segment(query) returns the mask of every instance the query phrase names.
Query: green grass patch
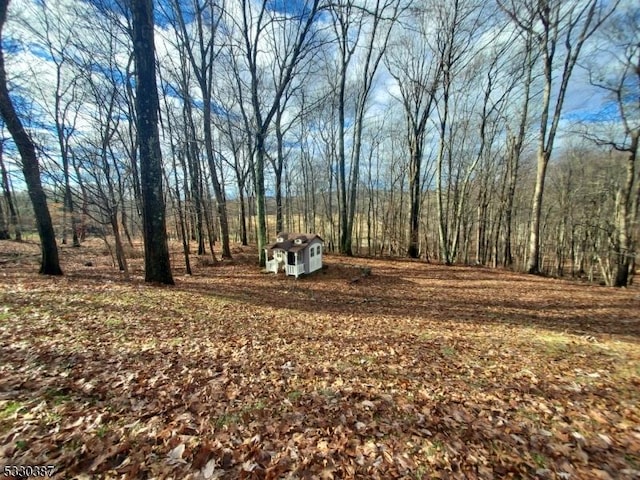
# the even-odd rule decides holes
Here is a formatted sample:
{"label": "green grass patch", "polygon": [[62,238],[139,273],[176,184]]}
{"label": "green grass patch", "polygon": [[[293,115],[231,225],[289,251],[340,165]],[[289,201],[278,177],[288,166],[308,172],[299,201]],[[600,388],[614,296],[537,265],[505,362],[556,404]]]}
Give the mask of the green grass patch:
{"label": "green grass patch", "polygon": [[71,400],[71,397],[66,391],[52,388],[46,390],[44,397],[48,400],[52,401],[56,405],[60,405],[67,402]]}
{"label": "green grass patch", "polygon": [[456,350],[453,347],[449,346],[442,346],[440,350],[443,356],[447,357],[451,357],[455,355],[456,354]]}
{"label": "green grass patch", "polygon": [[21,402],[8,401],[0,410],[0,420],[2,420],[9,417],[19,410],[22,406]]}
{"label": "green grass patch", "polygon": [[375,358],[370,356],[364,356],[356,355],[358,356],[353,356],[348,359],[348,364],[347,364],[350,368],[363,366],[370,365],[375,363]]}
{"label": "green grass patch", "polygon": [[221,428],[227,426],[239,423],[240,419],[240,415],[236,413],[226,413],[218,417],[217,417],[214,423],[217,428]]}
{"label": "green grass patch", "polygon": [[101,425],[96,431],[96,435],[101,439],[102,439],[106,436],[109,431],[109,430],[108,426],[104,425]]}
{"label": "green grass patch", "polygon": [[626,453],[624,456],[625,461],[629,464],[632,468],[637,470],[640,469],[640,456],[629,453]]}
{"label": "green grass patch", "polygon": [[535,330],[531,333],[534,339],[534,344],[543,352],[551,355],[555,355],[568,352],[570,350],[569,345],[569,338],[564,335],[551,332],[539,331]]}
{"label": "green grass patch", "polygon": [[417,480],[423,480],[424,478],[428,478],[427,475],[430,470],[425,466],[423,465],[419,465],[413,474],[413,478]]}
{"label": "green grass patch", "polygon": [[546,457],[538,452],[533,452],[532,454],[532,458],[538,468],[543,469],[541,468],[546,468],[547,464],[547,460]]}
{"label": "green grass patch", "polygon": [[59,413],[50,411],[45,414],[44,419],[46,424],[49,425],[53,425],[57,424],[62,420],[62,416]]}
{"label": "green grass patch", "polygon": [[109,327],[112,328],[119,328],[123,327],[125,323],[123,319],[111,316],[105,320],[104,324]]}
{"label": "green grass patch", "polygon": [[426,341],[434,339],[435,337],[434,333],[429,331],[424,331],[419,334],[419,338],[422,340]]}
{"label": "green grass patch", "polygon": [[303,394],[303,392],[299,390],[296,390],[289,392],[287,396],[290,401],[297,401]]}
{"label": "green grass patch", "polygon": [[242,413],[249,413],[257,411],[264,410],[266,407],[266,402],[261,399],[249,405],[242,408]]}
{"label": "green grass patch", "polygon": [[432,457],[443,451],[444,447],[444,444],[441,440],[437,439],[431,442],[423,447],[424,452],[427,457]]}
{"label": "green grass patch", "polygon": [[329,398],[333,398],[338,396],[338,392],[336,390],[329,388],[323,388],[318,390],[318,393],[323,396]]}

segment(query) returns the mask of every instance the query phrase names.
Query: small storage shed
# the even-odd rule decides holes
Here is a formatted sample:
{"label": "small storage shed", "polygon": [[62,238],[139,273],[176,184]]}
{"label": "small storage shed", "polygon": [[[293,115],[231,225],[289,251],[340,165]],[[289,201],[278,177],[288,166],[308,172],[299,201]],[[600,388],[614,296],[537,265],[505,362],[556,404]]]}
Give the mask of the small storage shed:
{"label": "small storage shed", "polygon": [[266,269],[270,272],[277,273],[282,269],[288,275],[294,275],[297,279],[300,274],[308,274],[322,268],[322,259],[323,241],[321,237],[315,234],[303,233],[290,233],[282,232],[277,235],[276,242],[270,244],[265,247],[266,257]]}

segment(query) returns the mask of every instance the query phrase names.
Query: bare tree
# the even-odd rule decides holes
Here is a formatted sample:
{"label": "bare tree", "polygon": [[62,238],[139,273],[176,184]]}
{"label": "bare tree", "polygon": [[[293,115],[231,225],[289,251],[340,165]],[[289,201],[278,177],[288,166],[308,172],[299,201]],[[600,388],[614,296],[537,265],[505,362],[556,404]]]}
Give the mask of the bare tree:
{"label": "bare tree", "polygon": [[420,253],[420,222],[422,199],[422,173],[423,152],[428,123],[436,98],[442,71],[442,58],[438,56],[435,46],[431,44],[431,34],[428,30],[428,17],[430,10],[424,5],[407,10],[410,16],[403,32],[395,41],[386,56],[387,67],[397,83],[404,112],[410,159],[409,167],[410,214],[409,219],[409,242],[407,256],[418,259]]}
{"label": "bare tree", "polygon": [[159,101],[156,81],[153,4],[153,0],[135,0],[130,3],[133,21],[133,44],[136,74],[136,106],[138,143],[140,155],[140,169],[143,205],[143,233],[145,245],[145,281],[173,284],[167,240],[165,214],[165,206],[163,194],[162,157],[160,146],[158,124]]}
{"label": "bare tree", "polygon": [[[79,35],[74,38],[74,62],[82,77],[92,82],[91,77],[104,77],[88,89],[97,98],[85,100],[84,111],[80,115],[91,115],[91,101],[103,102],[111,95],[116,95],[117,99],[114,109],[114,114],[128,121],[119,123],[119,128],[114,128],[112,142],[116,142],[122,150],[127,161],[118,166],[114,163],[114,168],[121,172],[127,186],[118,185],[120,225],[129,245],[134,246],[130,229],[134,228],[142,214],[142,195],[136,126],[137,122],[135,95],[134,55],[132,45],[132,27],[131,12],[128,6],[129,0],[92,0],[90,10],[76,13],[78,20],[76,27],[84,32],[100,33],[96,35]],[[89,216],[84,206],[87,202],[85,186],[77,172],[76,176],[83,200],[83,218]],[[75,170],[79,170],[82,162],[72,155]],[[83,144],[74,146],[77,151],[83,148]],[[105,125],[98,125],[98,130],[102,129]],[[133,199],[127,194],[133,192]],[[86,4],[77,8],[87,8]]]}
{"label": "bare tree", "polygon": [[230,95],[232,106],[228,105],[225,107],[229,113],[219,123],[218,128],[222,136],[226,142],[226,147],[231,153],[233,159],[223,158],[233,171],[236,178],[236,184],[238,191],[239,216],[238,220],[240,230],[239,235],[242,245],[248,245],[246,198],[247,183],[251,168],[251,159],[253,155],[251,151],[253,145],[250,139],[250,135],[242,128],[241,123],[235,114],[232,113],[237,99],[234,95]]}
{"label": "bare tree", "polygon": [[41,244],[42,253],[40,273],[50,275],[63,275],[60,267],[57,246],[53,226],[44,191],[41,182],[39,164],[34,143],[24,127],[16,112],[8,90],[4,56],[4,52],[2,48],[2,30],[7,18],[9,0],[0,0],[0,113],[20,153],[22,161],[22,168],[35,215]]}
{"label": "bare tree", "polygon": [[527,269],[528,273],[540,273],[540,227],[546,171],[553,149],[570,80],[575,66],[586,42],[614,10],[619,1],[605,2],[598,0],[579,1],[539,0],[514,1],[498,0],[499,5],[508,13],[517,28],[533,33],[536,40],[534,48],[539,49],[543,70],[543,92],[537,140],[537,172],[532,204],[531,223],[529,233],[529,247]]}
{"label": "bare tree", "polygon": [[[262,0],[256,7],[250,0],[242,0],[240,20],[238,26],[241,37],[240,44],[235,47],[242,52],[247,72],[236,71],[238,85],[246,85],[244,79],[239,78],[246,73],[249,93],[250,111],[245,110],[241,102],[247,126],[251,130],[253,143],[253,175],[255,191],[257,216],[257,235],[260,265],[264,265],[266,259],[264,249],[267,237],[265,176],[266,142],[269,129],[274,118],[277,113],[286,90],[294,77],[299,71],[304,60],[309,57],[315,34],[314,24],[321,4],[319,0],[310,0],[293,4],[279,4],[284,10],[279,12],[266,0]],[[276,64],[272,78],[272,93],[265,99],[265,73],[262,64],[264,60],[261,52],[268,47],[274,56],[273,60]]]}
{"label": "bare tree", "polygon": [[[0,240],[7,240],[11,238],[9,232],[9,228],[2,200],[0,200]],[[0,142],[0,157],[2,154],[2,150],[3,146]]]}
{"label": "bare tree", "polygon": [[519,105],[517,127],[515,131],[510,127],[509,122],[506,123],[507,136],[506,147],[506,165],[504,177],[504,193],[503,200],[504,204],[505,226],[503,257],[503,266],[510,268],[513,264],[512,237],[515,194],[519,174],[521,157],[527,133],[527,128],[529,117],[531,94],[531,88],[533,80],[533,70],[536,57],[533,50],[534,35],[531,29],[526,29],[523,33],[524,40],[521,53],[516,57],[517,66],[514,72],[516,76],[524,75],[524,81],[522,85],[521,101]]}
{"label": "bare tree", "polygon": [[[93,122],[93,129],[84,135],[81,142],[76,148],[76,154],[72,160],[78,174],[78,180],[82,185],[82,195],[87,197],[87,202],[92,203],[100,214],[96,221],[110,226],[114,237],[117,263],[119,268],[128,280],[129,274],[122,237],[122,231],[127,224],[120,221],[119,214],[125,209],[123,172],[125,168],[122,152],[126,148],[118,148],[120,143],[117,139],[117,134],[123,127],[120,120],[127,107],[122,104],[127,102],[123,97],[118,68],[116,64],[117,41],[114,36],[105,35],[101,44],[104,57],[96,61],[95,56],[89,55],[84,60],[82,84],[86,93],[86,101],[91,103]],[[86,175],[88,182],[84,182],[83,175]],[[99,69],[95,63],[101,61]],[[105,236],[104,241],[108,244]]]}
{"label": "bare tree", "polygon": [[[172,159],[174,190],[174,194],[169,196],[177,209],[177,223],[179,227],[179,236],[182,242],[185,264],[185,269],[188,276],[192,274],[190,255],[189,239],[186,210],[184,205],[189,196],[189,175],[187,167],[185,148],[180,148],[178,145],[179,141],[174,132],[177,122],[175,118],[181,116],[170,109],[169,100],[168,89],[160,75],[161,86],[163,93],[165,120]],[[179,176],[178,160],[182,169],[182,182]],[[183,202],[182,195],[184,193],[185,202]],[[168,186],[170,193],[172,189]],[[169,180],[166,184],[170,185]]]}
{"label": "bare tree", "polygon": [[[464,152],[468,147],[464,138],[467,134],[466,125],[469,121],[469,107],[461,106],[466,112],[467,118],[463,121],[452,122],[457,102],[463,101],[456,93],[456,84],[466,79],[471,80],[467,69],[477,53],[473,48],[482,32],[487,12],[483,3],[474,1],[456,0],[451,4],[437,1],[434,5],[438,20],[442,26],[437,32],[436,44],[439,60],[442,64],[441,95],[438,100],[438,147],[436,165],[436,180],[439,240],[440,244],[440,259],[450,265],[456,256],[459,243],[460,230],[466,190],[470,178],[477,165],[478,158],[466,167],[454,166],[454,140]],[[456,139],[456,131],[462,136]],[[461,152],[460,158],[467,156]]]}
{"label": "bare tree", "polygon": [[[162,59],[162,75],[166,83],[165,108],[168,118],[167,125],[171,131],[169,138],[173,148],[177,149],[176,153],[183,164],[185,178],[184,189],[185,199],[191,219],[191,238],[197,242],[197,255],[205,255],[205,239],[208,237],[211,254],[214,262],[216,261],[213,245],[213,239],[211,235],[209,206],[204,193],[205,185],[202,162],[201,162],[203,143],[200,139],[202,133],[198,126],[203,123],[198,116],[197,101],[192,90],[199,87],[193,85],[193,73],[190,67],[190,62],[184,41],[180,40],[175,47],[179,51],[178,55],[168,55]],[[169,89],[179,96],[181,101],[181,107],[180,118],[170,109],[169,94]],[[221,187],[216,175],[215,183]],[[175,122],[176,128],[170,128]],[[224,192],[220,192],[220,196],[224,197]]]}
{"label": "bare tree", "polygon": [[[221,49],[217,42],[218,29],[224,9],[224,3],[211,0],[192,0],[188,9],[187,3],[174,0],[171,5],[176,30],[182,45],[182,51],[186,54],[202,96],[203,105],[202,110],[203,117],[204,147],[213,185],[218,210],[222,239],[222,258],[231,258],[227,213],[226,198],[223,185],[220,180],[220,175],[216,169],[213,137],[212,108],[215,71],[215,63]],[[188,14],[193,21],[192,30],[188,29],[184,14]]]}
{"label": "bare tree", "polygon": [[22,234],[19,216],[17,208],[9,179],[9,175],[4,160],[4,147],[6,140],[4,137],[0,139],[0,172],[2,185],[3,195],[7,205],[9,213],[9,224],[13,227],[15,239],[18,242],[22,241]]}
{"label": "bare tree", "polygon": [[[392,30],[402,9],[401,0],[376,0],[372,8],[364,8],[353,0],[339,0],[331,4],[330,8],[333,18],[333,27],[338,46],[338,84],[335,92],[338,97],[338,173],[340,229],[340,251],[348,255],[353,255],[352,239],[359,181],[360,155],[362,147],[362,137],[365,115],[373,88],[377,72],[388,45]],[[346,123],[347,117],[347,99],[348,91],[347,80],[353,68],[356,50],[363,48],[363,58],[359,58],[359,65],[356,85],[349,85],[355,89],[353,114],[352,147],[348,160],[345,143],[347,133]],[[350,166],[348,178],[346,172],[348,162]]]}
{"label": "bare tree", "polygon": [[597,65],[590,67],[590,77],[591,83],[606,91],[617,107],[618,117],[615,121],[617,128],[613,127],[612,138],[608,138],[595,132],[586,134],[600,145],[606,145],[618,151],[626,153],[625,173],[616,195],[615,225],[617,230],[614,243],[615,255],[615,274],[614,287],[625,287],[629,282],[636,253],[633,226],[639,219],[638,204],[640,197],[640,181],[637,176],[637,167],[640,137],[640,6],[630,5],[612,16],[601,32],[599,46],[597,53],[607,60],[607,68]]}
{"label": "bare tree", "polygon": [[[33,6],[33,10],[29,10],[25,18],[21,18],[21,27],[32,34],[49,56],[49,63],[54,69],[55,84],[41,84],[37,87],[42,98],[42,107],[54,125],[58,153],[62,163],[63,187],[63,210],[62,243],[67,244],[68,224],[71,223],[72,246],[79,247],[77,219],[74,214],[74,208],[71,183],[70,151],[81,102],[81,95],[77,83],[78,75],[73,70],[74,30],[72,26],[77,19],[74,12],[58,4],[52,5],[48,1]],[[37,74],[32,67],[33,75],[37,82]]]}

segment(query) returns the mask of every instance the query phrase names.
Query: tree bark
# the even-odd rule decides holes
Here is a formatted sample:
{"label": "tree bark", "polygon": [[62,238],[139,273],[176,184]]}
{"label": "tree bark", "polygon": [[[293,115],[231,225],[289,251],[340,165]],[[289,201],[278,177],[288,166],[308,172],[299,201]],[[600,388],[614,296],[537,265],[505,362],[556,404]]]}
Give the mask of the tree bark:
{"label": "tree bark", "polygon": [[9,228],[8,230],[7,220],[5,215],[4,208],[1,201],[0,202],[0,240],[8,240],[10,239]]}
{"label": "tree bark", "polygon": [[5,167],[2,153],[3,143],[0,143],[0,169],[2,178],[3,194],[8,206],[9,212],[9,221],[14,230],[15,241],[20,242],[22,241],[22,235],[19,215],[13,197],[8,177],[8,173]]}
{"label": "tree bark", "polygon": [[282,116],[283,112],[281,108],[279,108],[275,117],[275,129],[277,149],[277,155],[272,164],[274,170],[275,180],[276,221],[276,233],[284,232],[283,209],[282,180],[284,166],[284,133],[282,127]]}
{"label": "tree bark", "polygon": [[52,222],[41,181],[38,161],[34,143],[24,128],[16,112],[8,91],[4,59],[4,52],[2,48],[2,31],[6,18],[9,0],[0,0],[0,112],[8,129],[11,134],[18,149],[22,160],[22,168],[29,194],[33,207],[42,250],[40,273],[48,275],[63,275],[60,267],[57,246]]}
{"label": "tree bark", "polygon": [[448,91],[447,84],[445,84],[445,90],[443,96],[444,111],[441,118],[439,128],[439,142],[437,158],[437,181],[436,185],[437,195],[438,229],[440,248],[440,260],[447,265],[451,265],[452,261],[449,248],[448,212],[445,208],[443,196],[443,167],[445,152],[445,138],[447,125],[448,109]]}
{"label": "tree bark", "polygon": [[619,193],[618,198],[618,208],[616,221],[618,226],[618,234],[616,244],[616,270],[614,284],[615,287],[626,287],[629,282],[629,275],[631,263],[631,258],[633,254],[633,245],[631,229],[632,227],[632,205],[633,201],[632,194],[636,174],[635,169],[635,164],[637,155],[639,139],[639,132],[634,132],[629,150],[626,166],[626,174],[624,184]]}
{"label": "tree bark", "polygon": [[417,134],[410,138],[410,148],[411,154],[409,170],[410,209],[410,215],[409,244],[407,252],[408,256],[412,258],[419,258],[419,242],[420,208],[422,200],[421,190],[422,184],[421,166],[422,158],[422,136]]}
{"label": "tree bark", "polygon": [[266,266],[266,256],[264,251],[264,247],[267,243],[266,206],[264,172],[264,159],[265,155],[264,136],[263,132],[257,132],[255,139],[256,144],[254,159],[254,173],[255,183],[256,205],[256,231],[259,254],[259,262],[260,266]]}
{"label": "tree bark", "polygon": [[159,102],[155,72],[155,59],[153,5],[152,0],[135,0],[130,3],[133,20],[133,42],[136,73],[136,102],[138,143],[140,155],[140,167],[143,215],[143,234],[145,246],[145,281],[167,284],[174,284],[171,269],[166,231],[165,206],[163,194],[162,161],[159,138],[158,123]]}

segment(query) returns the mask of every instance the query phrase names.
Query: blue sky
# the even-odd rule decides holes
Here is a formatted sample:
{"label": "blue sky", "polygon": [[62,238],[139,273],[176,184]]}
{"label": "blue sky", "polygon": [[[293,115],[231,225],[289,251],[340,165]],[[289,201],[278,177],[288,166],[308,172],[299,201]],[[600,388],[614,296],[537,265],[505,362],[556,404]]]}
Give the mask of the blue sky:
{"label": "blue sky", "polygon": [[[617,109],[614,103],[605,100],[601,91],[589,85],[586,79],[586,74],[583,69],[577,68],[574,73],[571,85],[565,105],[562,127],[567,127],[565,131],[570,131],[571,123],[575,122],[598,123],[604,121],[610,122],[617,119]],[[371,94],[370,113],[374,115],[381,115],[391,118],[391,114],[400,111],[398,104],[392,102],[389,90],[393,87],[391,79],[385,72],[381,72],[378,85]],[[270,9],[287,14],[300,14],[311,1],[295,0],[269,0],[267,5]],[[112,9],[116,12],[121,12],[121,0],[82,0],[87,3],[94,4],[98,3]],[[156,4],[156,17],[160,26],[166,29],[169,25],[159,12],[169,0],[158,0]],[[46,50],[33,45],[30,52],[33,58],[46,61],[50,59],[49,54]],[[212,101],[214,112],[218,115],[223,116],[229,113],[219,104]],[[5,41],[8,53],[15,53],[16,45],[9,36]],[[169,95],[174,98],[180,97],[176,91],[169,87]],[[352,125],[352,120],[347,118],[347,129]],[[39,124],[38,128],[47,131],[46,125]],[[196,100],[195,106],[202,106],[202,100]],[[120,81],[124,80],[121,73],[115,72],[116,77],[120,75]],[[226,0],[231,3],[239,0]],[[93,67],[100,70],[97,64]],[[190,20],[187,13],[186,21]],[[402,118],[398,115],[399,123]]]}

